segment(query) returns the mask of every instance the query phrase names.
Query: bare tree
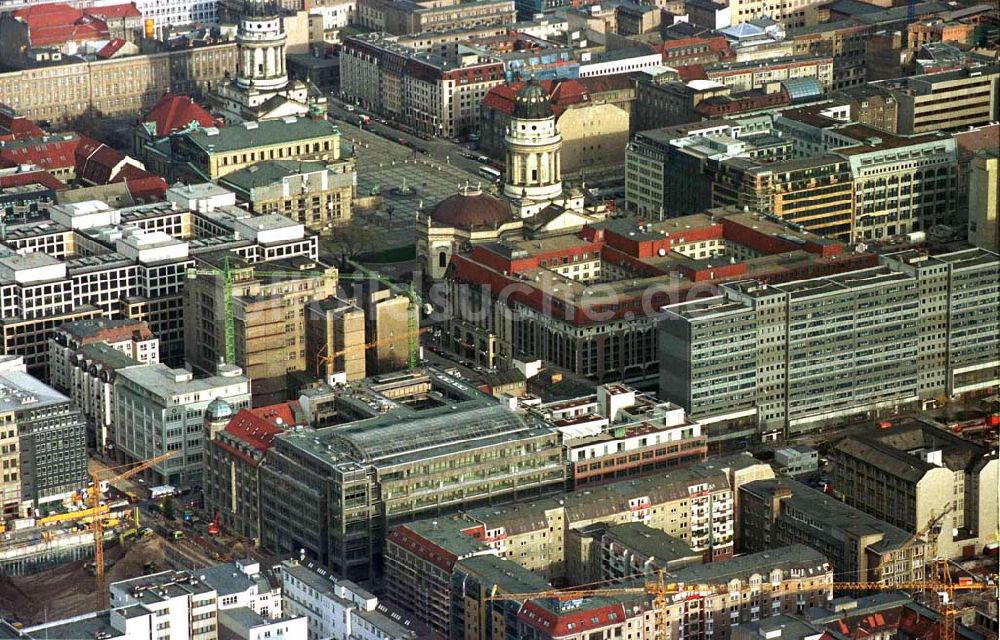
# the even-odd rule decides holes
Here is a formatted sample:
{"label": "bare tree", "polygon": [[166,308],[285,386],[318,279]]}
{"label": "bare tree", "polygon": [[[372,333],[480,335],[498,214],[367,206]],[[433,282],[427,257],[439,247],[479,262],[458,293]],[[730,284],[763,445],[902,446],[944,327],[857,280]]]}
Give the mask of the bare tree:
{"label": "bare tree", "polygon": [[380,235],[378,229],[361,221],[352,219],[346,223],[332,228],[330,237],[324,240],[324,247],[337,257],[340,269],[346,269],[348,260],[355,258],[359,255],[377,248]]}

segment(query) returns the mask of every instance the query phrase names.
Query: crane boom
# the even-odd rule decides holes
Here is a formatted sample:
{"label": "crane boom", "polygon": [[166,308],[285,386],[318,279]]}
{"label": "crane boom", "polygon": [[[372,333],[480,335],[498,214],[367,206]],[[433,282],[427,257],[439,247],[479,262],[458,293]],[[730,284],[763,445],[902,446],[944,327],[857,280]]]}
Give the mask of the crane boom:
{"label": "crane boom", "polygon": [[102,479],[99,472],[91,472],[92,486],[90,490],[90,500],[92,511],[95,515],[93,523],[94,541],[94,567],[97,584],[99,606],[103,609],[107,595],[105,580],[103,525],[104,514],[99,512],[101,492],[100,485],[101,481],[113,482],[130,478],[176,455],[178,451],[169,451],[158,456],[143,461],[116,475]]}

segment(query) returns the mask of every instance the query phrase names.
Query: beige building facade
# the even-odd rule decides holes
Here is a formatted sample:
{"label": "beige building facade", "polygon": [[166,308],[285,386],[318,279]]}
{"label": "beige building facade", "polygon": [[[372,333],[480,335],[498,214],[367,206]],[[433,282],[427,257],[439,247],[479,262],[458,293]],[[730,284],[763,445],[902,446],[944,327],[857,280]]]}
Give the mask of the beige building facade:
{"label": "beige building facade", "polygon": [[1000,252],[1000,208],[997,203],[1000,198],[1000,152],[995,150],[982,152],[973,159],[969,187],[969,242],[980,248],[995,252]]}
{"label": "beige building facade", "polygon": [[89,62],[43,66],[0,74],[0,101],[30,119],[62,123],[86,113],[89,108],[106,117],[133,117],[155,105],[166,92],[183,93],[206,89],[225,78],[237,66],[237,49],[234,42],[162,53],[141,55]]}

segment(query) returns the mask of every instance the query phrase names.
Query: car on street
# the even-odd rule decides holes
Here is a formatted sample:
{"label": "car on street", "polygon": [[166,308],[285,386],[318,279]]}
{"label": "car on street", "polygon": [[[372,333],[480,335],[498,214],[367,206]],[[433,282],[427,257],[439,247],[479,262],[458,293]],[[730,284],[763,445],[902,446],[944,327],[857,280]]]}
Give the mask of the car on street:
{"label": "car on street", "polygon": [[349,104],[344,106],[344,109],[349,112],[353,112],[355,111],[355,107],[353,105],[349,105]]}

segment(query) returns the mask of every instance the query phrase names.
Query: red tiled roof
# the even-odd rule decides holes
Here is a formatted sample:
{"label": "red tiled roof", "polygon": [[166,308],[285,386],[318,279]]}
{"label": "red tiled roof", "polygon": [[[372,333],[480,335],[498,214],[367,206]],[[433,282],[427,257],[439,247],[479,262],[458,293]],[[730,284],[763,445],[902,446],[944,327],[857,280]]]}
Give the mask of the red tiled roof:
{"label": "red tiled roof", "polygon": [[689,82],[695,80],[706,80],[708,77],[703,65],[699,64],[695,64],[691,65],[686,65],[675,67],[681,80],[685,82]]}
{"label": "red tiled roof", "polygon": [[623,604],[617,603],[598,608],[577,609],[558,613],[553,612],[534,601],[527,601],[518,614],[518,619],[532,627],[543,631],[546,636],[554,638],[579,634],[586,635],[588,631],[593,631],[617,624],[623,624],[627,618]]}
{"label": "red tiled roof", "polygon": [[399,525],[388,534],[387,539],[417,556],[433,564],[445,572],[450,573],[458,559],[457,555],[422,536],[405,525]]}
{"label": "red tiled roof", "polygon": [[142,14],[136,7],[134,3],[121,3],[121,4],[93,7],[85,9],[85,13],[89,15],[101,17],[107,19],[142,18]]}
{"label": "red tiled roof", "polygon": [[143,123],[156,123],[156,136],[164,137],[175,131],[183,129],[192,122],[196,122],[200,125],[206,127],[215,125],[215,118],[207,111],[188,97],[167,93],[143,118]]}
{"label": "red tiled roof", "polygon": [[0,135],[8,139],[16,139],[28,137],[37,137],[45,135],[45,131],[39,127],[31,120],[17,113],[6,105],[0,104]]}
{"label": "red tiled roof", "polygon": [[122,163],[127,163],[130,159],[124,154],[112,148],[105,144],[85,137],[77,147],[75,152],[76,164],[76,179],[95,185],[103,185],[112,182],[122,167]]}
{"label": "red tiled roof", "polygon": [[588,93],[593,94],[617,90],[627,89],[633,87],[633,81],[629,74],[615,74],[611,75],[597,76],[576,79],[576,81],[583,86]]}
{"label": "red tiled roof", "polygon": [[125,164],[110,182],[113,183],[124,182],[129,193],[133,199],[148,202],[165,199],[165,193],[169,186],[164,178],[131,164]]}
{"label": "red tiled roof", "polygon": [[126,43],[125,39],[115,38],[108,42],[108,44],[101,48],[96,55],[101,58],[110,58],[120,51]]}
{"label": "red tiled roof", "polygon": [[12,17],[26,24],[28,28],[29,41],[32,46],[57,45],[70,41],[94,40],[108,37],[108,28],[104,20],[62,3],[49,3],[22,8],[12,12]]}
{"label": "red tiled roof", "polygon": [[[557,118],[568,106],[586,101],[588,94],[587,90],[579,80],[543,80],[538,82],[549,97],[554,114]],[[483,99],[483,104],[512,115],[514,108],[514,99],[517,92],[525,83],[519,81],[497,85],[492,88]]]}
{"label": "red tiled roof", "polygon": [[0,176],[0,188],[4,188],[34,184],[39,184],[51,189],[58,191],[66,190],[68,187],[48,172],[44,170],[33,170]]}
{"label": "red tiled roof", "polygon": [[82,136],[72,134],[34,138],[28,138],[0,144],[0,166],[16,166],[20,164],[34,164],[46,170],[73,168],[76,163],[75,152]]}
{"label": "red tiled roof", "polygon": [[[264,452],[271,448],[274,437],[284,432],[286,428],[294,424],[291,418],[291,412],[286,405],[274,405],[251,410],[241,408],[226,426],[225,431],[246,443],[259,451]],[[273,419],[259,414],[264,411],[273,409],[276,413],[282,413],[289,416],[289,420],[280,425]],[[278,409],[284,406],[286,410]]]}

